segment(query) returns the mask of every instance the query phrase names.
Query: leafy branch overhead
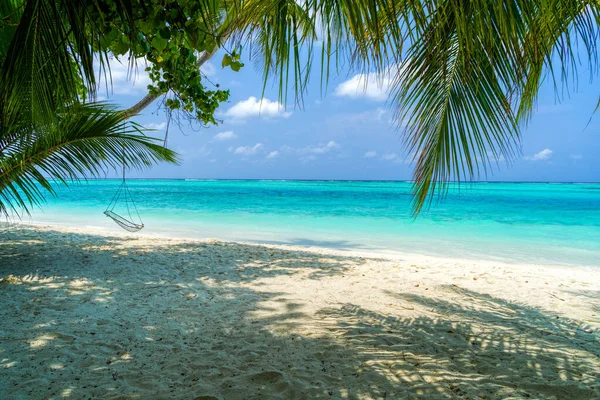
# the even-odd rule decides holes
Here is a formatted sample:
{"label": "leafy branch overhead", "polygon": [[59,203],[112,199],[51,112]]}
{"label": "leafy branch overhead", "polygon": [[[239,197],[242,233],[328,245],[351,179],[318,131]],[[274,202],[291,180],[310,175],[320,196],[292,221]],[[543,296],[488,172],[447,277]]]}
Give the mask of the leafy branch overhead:
{"label": "leafy branch overhead", "polygon": [[[93,58],[97,56],[105,77],[109,77],[108,58],[113,55],[127,60],[133,71],[137,59],[144,60],[152,82],[145,97],[124,113],[125,117],[133,116],[161,95],[169,94],[166,107],[189,113],[205,124],[217,123],[213,115],[220,103],[227,101],[229,94],[203,77],[199,67],[221,49],[225,52],[220,65],[237,71],[242,67],[241,48],[250,49],[245,53],[262,72],[265,86],[274,77],[281,101],[286,101],[291,88],[295,104],[301,104],[313,69],[320,71],[322,88],[326,90],[329,77],[343,65],[357,70],[391,75],[390,105],[395,109],[397,125],[404,131],[405,144],[415,156],[414,210],[418,212],[438,193],[444,194],[448,181],[472,179],[486,173],[498,158],[510,159],[518,150],[521,126],[531,115],[541,83],[546,79],[553,79],[557,90],[567,87],[582,64],[592,78],[598,74],[600,3],[596,0],[401,0],[203,0],[84,0],[79,2],[40,0],[10,0],[0,3],[0,51],[5,48],[21,17],[32,17],[24,11],[32,6],[51,9],[54,18],[60,17],[58,36],[39,37],[41,43],[50,49],[57,44],[57,37],[64,38],[68,50],[62,57],[48,61],[59,74],[34,77],[36,94],[54,87],[68,88],[55,96],[42,95],[43,104],[33,100],[31,111],[37,118],[47,114],[57,104],[67,104],[87,92],[93,97],[98,85],[93,69]],[[50,57],[43,48],[36,56]]]}
{"label": "leafy branch overhead", "polygon": [[[281,100],[288,98],[288,89],[292,87],[297,103],[301,103],[311,69],[315,67],[320,70],[323,87],[339,65],[348,65],[359,70],[393,75],[390,103],[395,109],[398,124],[404,132],[405,144],[415,156],[415,209],[416,213],[432,199],[437,187],[443,195],[450,180],[468,180],[487,173],[496,160],[503,158],[510,161],[518,149],[521,126],[531,114],[543,79],[553,79],[558,90],[565,87],[582,62],[593,78],[598,72],[598,54],[600,3],[590,0],[511,0],[507,1],[409,0],[398,1],[380,0],[213,0],[207,2],[181,1],[174,3],[148,1],[151,17],[143,22],[142,34],[156,45],[148,51],[134,48],[133,53],[145,56],[154,63],[152,69],[164,67],[163,83],[157,83],[158,90],[151,88],[153,95],[168,89],[185,92],[186,88],[169,74],[174,66],[190,65],[189,72],[198,68],[192,61],[166,64],[153,53],[161,52],[162,60],[175,59],[184,53],[182,46],[200,54],[199,60],[205,60],[214,54],[215,48],[227,43],[232,47],[246,42],[251,50],[250,57],[263,69],[265,85],[270,76],[276,75]],[[242,65],[236,52],[224,55],[222,66],[238,70]],[[320,53],[320,62],[313,64],[313,58]],[[154,73],[155,82],[162,77]]]}
{"label": "leafy branch overhead", "polygon": [[204,84],[197,60],[198,54],[202,52],[216,50],[217,46],[218,15],[220,11],[218,2],[204,1],[181,1],[166,4],[162,1],[128,2],[129,13],[124,16],[132,22],[124,24],[122,11],[118,2],[101,0],[92,2],[89,7],[90,17],[101,21],[99,39],[93,49],[102,52],[109,52],[118,57],[126,57],[132,70],[137,59],[144,59],[144,67],[153,83],[148,87],[149,95],[156,97],[171,92],[174,96],[165,103],[172,110],[180,109],[191,114],[203,124],[216,124],[214,113],[220,103],[228,100],[229,90],[209,89],[210,85]]}
{"label": "leafy branch overhead", "polygon": [[[88,176],[102,176],[106,168],[115,168],[124,164],[131,168],[145,168],[159,161],[176,162],[176,154],[162,147],[156,139],[145,136],[138,125],[128,122],[125,113],[101,103],[81,103],[81,92],[93,94],[96,89],[90,38],[94,38],[94,28],[77,7],[69,7],[71,2],[33,0],[25,2],[14,1],[0,3],[0,38],[3,44],[0,48],[0,214],[8,215],[10,211],[29,211],[31,206],[41,203],[45,193],[54,193],[53,180],[64,184]],[[74,32],[89,32],[78,37]]]}
{"label": "leafy branch overhead", "polygon": [[226,54],[223,56],[222,63],[222,68],[230,67],[232,70],[238,72],[244,65],[244,63],[240,62],[240,53],[234,51],[230,54]]}

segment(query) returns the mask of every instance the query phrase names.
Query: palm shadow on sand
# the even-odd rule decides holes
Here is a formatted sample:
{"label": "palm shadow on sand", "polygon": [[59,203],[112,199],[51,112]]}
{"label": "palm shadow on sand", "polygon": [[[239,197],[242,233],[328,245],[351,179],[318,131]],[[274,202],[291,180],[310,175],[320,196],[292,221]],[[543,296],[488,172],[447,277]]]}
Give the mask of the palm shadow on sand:
{"label": "palm shadow on sand", "polygon": [[[0,287],[1,321],[11,321],[0,332],[0,398],[179,398],[266,399],[347,398],[351,399],[402,398],[594,398],[599,396],[600,358],[597,333],[586,333],[578,323],[550,316],[537,309],[510,303],[490,296],[460,289],[469,305],[394,292],[385,293],[405,305],[427,306],[427,316],[401,318],[369,310],[358,305],[341,302],[320,309],[315,315],[305,315],[301,305],[285,298],[281,293],[253,290],[245,285],[260,279],[309,271],[305,278],[317,280],[340,274],[365,262],[362,258],[323,255],[274,249],[265,246],[191,242],[150,247],[122,246],[127,239],[56,233],[51,236],[17,230],[0,230],[0,278],[15,277],[15,283],[5,279]],[[293,332],[299,318],[314,327],[315,334],[300,336]],[[269,304],[281,304],[280,311],[261,316]]]}

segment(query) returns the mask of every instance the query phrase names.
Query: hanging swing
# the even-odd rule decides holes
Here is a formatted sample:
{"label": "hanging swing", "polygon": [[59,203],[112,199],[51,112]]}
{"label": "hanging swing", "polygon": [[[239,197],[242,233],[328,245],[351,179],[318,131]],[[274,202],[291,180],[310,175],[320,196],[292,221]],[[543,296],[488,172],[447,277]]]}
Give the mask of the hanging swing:
{"label": "hanging swing", "polygon": [[[143,229],[144,225],[142,221],[132,196],[126,182],[125,175],[125,162],[123,168],[123,177],[122,182],[105,211],[104,212],[105,215],[110,218],[123,229],[130,232],[137,232]],[[119,202],[125,201],[125,209],[128,216],[121,215],[115,212],[115,208]],[[134,216],[132,216],[132,208],[134,212]]]}
{"label": "hanging swing", "polygon": [[[126,168],[124,149],[123,150],[123,161],[122,182],[105,211],[104,214],[125,230],[131,232],[137,232],[143,229],[144,225],[134,201],[126,182],[125,172]],[[124,201],[127,216],[121,215],[115,211],[115,208],[120,201]],[[171,112],[169,112],[163,147],[167,149],[167,142],[171,117]],[[137,219],[132,215],[132,208]]]}

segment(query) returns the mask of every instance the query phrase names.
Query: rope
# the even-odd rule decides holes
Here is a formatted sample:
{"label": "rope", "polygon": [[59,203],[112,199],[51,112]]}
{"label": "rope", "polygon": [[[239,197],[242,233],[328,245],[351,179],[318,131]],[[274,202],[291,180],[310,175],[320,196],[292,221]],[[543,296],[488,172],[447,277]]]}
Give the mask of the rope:
{"label": "rope", "polygon": [[114,210],[114,208],[116,205],[119,199],[123,188],[123,184],[121,184],[118,189],[117,191],[111,200],[106,210]]}
{"label": "rope", "polygon": [[[110,218],[121,227],[126,230],[132,232],[136,232],[144,228],[144,225],[134,200],[126,183],[126,171],[125,152],[123,148],[123,159],[122,182],[104,212],[105,215]],[[129,219],[126,218],[113,211],[121,199],[122,193],[124,195],[125,205]],[[135,222],[131,212],[130,201],[139,221],[139,224]]]}
{"label": "rope", "polygon": [[128,191],[133,207],[136,213],[138,218],[142,225],[143,225],[143,221],[142,220],[135,202],[132,196],[130,191]]}

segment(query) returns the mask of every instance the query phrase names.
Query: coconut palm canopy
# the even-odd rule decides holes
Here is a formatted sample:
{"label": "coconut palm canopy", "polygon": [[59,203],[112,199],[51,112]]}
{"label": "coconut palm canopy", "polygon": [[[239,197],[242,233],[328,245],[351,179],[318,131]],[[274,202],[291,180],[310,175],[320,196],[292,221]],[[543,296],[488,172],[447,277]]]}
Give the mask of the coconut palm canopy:
{"label": "coconut palm canopy", "polygon": [[175,154],[144,135],[138,126],[127,122],[125,114],[106,104],[82,101],[85,93],[94,93],[96,85],[93,69],[93,53],[85,35],[78,37],[73,33],[78,29],[84,29],[85,19],[74,10],[55,1],[31,1],[25,2],[9,0],[1,3],[0,48],[0,213],[8,214],[12,210],[29,212],[31,206],[41,202],[45,191],[53,193],[51,178],[65,183],[86,176],[98,176],[104,172],[103,168],[123,165],[139,168],[148,166],[157,161],[176,161]]}
{"label": "coconut palm canopy", "polygon": [[[449,180],[468,180],[485,173],[490,164],[502,157],[509,161],[518,149],[520,126],[528,121],[543,79],[554,79],[558,90],[577,77],[577,68],[589,70],[591,78],[597,76],[600,6],[597,1],[569,0],[515,0],[497,1],[405,0],[220,0],[167,2],[156,0],[83,0],[79,2],[40,0],[9,0],[0,8],[0,60],[3,59],[0,108],[2,118],[2,160],[16,158],[20,148],[3,149],[8,142],[30,147],[36,137],[50,135],[62,122],[80,134],[84,130],[72,115],[84,115],[86,124],[99,123],[98,118],[115,118],[110,140],[96,141],[95,151],[78,147],[66,156],[47,157],[47,168],[33,166],[23,175],[0,172],[6,179],[0,189],[5,203],[18,196],[15,186],[33,193],[33,181],[45,182],[41,171],[57,177],[73,177],[85,171],[97,172],[98,163],[119,163],[119,148],[125,146],[128,164],[138,166],[157,160],[173,160],[173,155],[155,146],[132,125],[119,125],[159,97],[167,94],[166,107],[190,114],[204,124],[216,123],[214,113],[219,104],[228,99],[228,91],[206,87],[198,68],[220,49],[226,51],[221,64],[238,71],[247,55],[263,71],[265,83],[275,77],[281,100],[292,97],[295,104],[301,104],[312,68],[320,70],[323,85],[340,64],[393,78],[390,102],[410,153],[414,154],[415,212],[421,210],[436,192],[443,193]],[[126,59],[134,71],[136,59],[145,58],[152,81],[147,95],[131,108],[121,112],[83,100],[93,98],[100,80],[93,72],[94,57],[104,77],[110,77],[107,60],[112,55]],[[3,160],[2,171],[8,170]]]}

